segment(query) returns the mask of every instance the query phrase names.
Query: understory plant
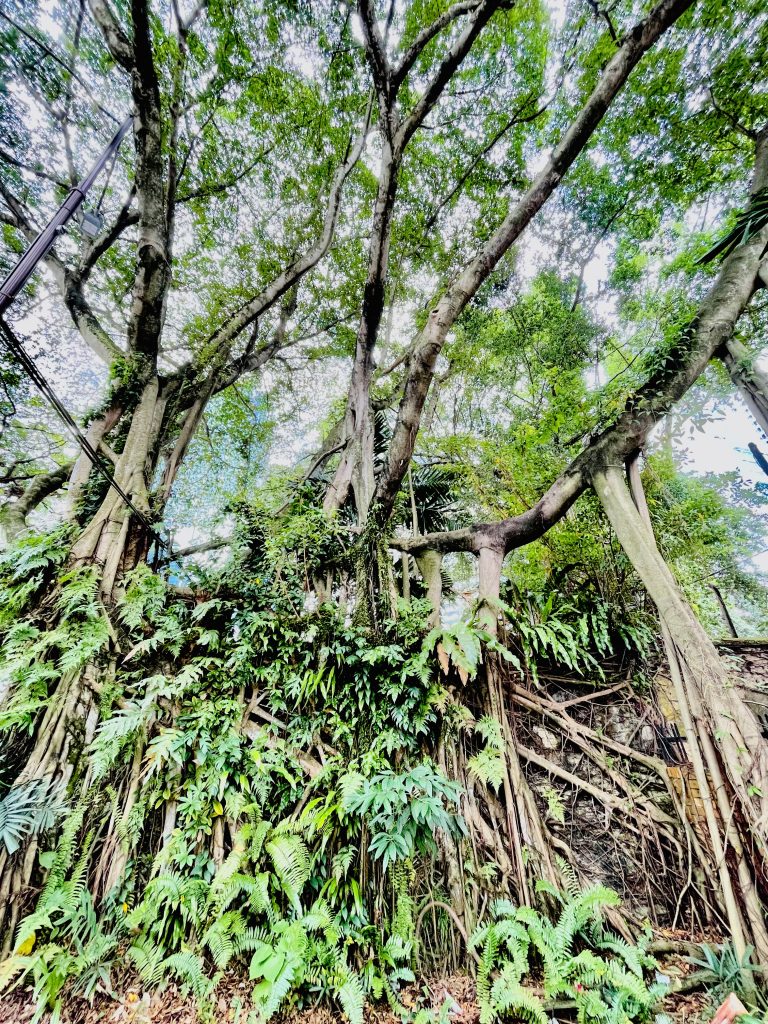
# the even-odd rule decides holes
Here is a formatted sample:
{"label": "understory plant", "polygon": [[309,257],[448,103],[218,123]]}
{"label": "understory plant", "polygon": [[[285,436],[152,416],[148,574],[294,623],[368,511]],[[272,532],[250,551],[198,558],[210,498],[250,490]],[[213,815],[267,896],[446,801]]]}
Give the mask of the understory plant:
{"label": "understory plant", "polygon": [[576,885],[563,892],[542,879],[537,885],[539,896],[547,898],[557,913],[550,915],[530,906],[517,906],[507,900],[496,900],[491,909],[491,921],[480,926],[471,937],[470,946],[481,950],[476,983],[482,1024],[491,1024],[495,1020],[513,1018],[532,1024],[548,1024],[547,1008],[562,998],[573,1001],[579,1024],[625,1024],[648,1019],[665,990],[662,985],[646,983],[645,973],[657,965],[640,945],[632,945],[605,926],[601,912],[620,903],[617,893],[597,883],[580,891]]}

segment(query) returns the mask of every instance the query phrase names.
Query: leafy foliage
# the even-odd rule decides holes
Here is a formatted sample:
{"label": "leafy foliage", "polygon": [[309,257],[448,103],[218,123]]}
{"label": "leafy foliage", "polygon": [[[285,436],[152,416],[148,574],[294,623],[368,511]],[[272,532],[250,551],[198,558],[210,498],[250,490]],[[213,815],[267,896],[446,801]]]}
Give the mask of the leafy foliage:
{"label": "leafy foliage", "polygon": [[575,1000],[579,1022],[617,1022],[649,1019],[664,989],[657,985],[648,986],[644,979],[644,971],[655,966],[655,961],[643,952],[642,946],[635,947],[606,929],[601,919],[601,910],[619,903],[616,892],[596,884],[581,891],[563,893],[547,883],[540,882],[536,889],[553,901],[559,912],[556,920],[531,907],[516,907],[507,901],[499,901],[492,907],[492,921],[479,927],[471,938],[471,945],[481,947],[477,986],[483,1024],[511,1014],[532,1024],[544,1024],[548,1019],[542,1002],[523,986],[523,979],[539,964],[543,972],[544,996],[551,999],[564,995]]}
{"label": "leafy foliage", "polygon": [[34,779],[11,787],[0,800],[0,840],[9,855],[14,854],[26,837],[38,834],[52,827],[64,811],[64,805],[61,799],[61,787],[46,780]]}

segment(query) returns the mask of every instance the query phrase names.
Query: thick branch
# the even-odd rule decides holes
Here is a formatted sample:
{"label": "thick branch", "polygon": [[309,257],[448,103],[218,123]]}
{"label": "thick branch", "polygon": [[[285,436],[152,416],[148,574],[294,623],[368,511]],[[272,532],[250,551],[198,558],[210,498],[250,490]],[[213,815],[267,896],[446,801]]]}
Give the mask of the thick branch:
{"label": "thick branch", "polygon": [[67,481],[74,466],[74,462],[68,462],[49,471],[34,476],[20,496],[5,503],[0,509],[0,526],[8,539],[12,540],[24,531],[26,524],[26,517],[48,497],[64,485]]}
{"label": "thick branch", "polygon": [[[613,423],[604,429],[555,481],[536,505],[522,514],[495,524],[481,524],[461,530],[412,538],[395,538],[390,543],[393,548],[415,554],[425,550],[478,552],[484,547],[502,548],[506,552],[537,539],[561,518],[590,484],[593,473],[606,465],[620,465],[643,446],[652,429],[703,373],[708,363],[729,342],[736,324],[755,293],[761,286],[761,258],[768,240],[767,226],[746,244],[734,250],[724,261],[720,272],[701,304],[698,314],[681,333],[675,348],[666,354],[663,364],[627,402],[624,410]],[[756,163],[759,173],[768,175],[768,165],[761,159],[763,151],[758,148]],[[762,144],[768,150],[768,131],[762,135]],[[763,178],[756,177],[756,183],[761,185]]]}
{"label": "thick branch", "polygon": [[103,36],[109,50],[114,60],[128,72],[132,71],[134,60],[133,52],[130,41],[120,25],[107,0],[89,0],[89,7],[92,15]]}
{"label": "thick branch", "polygon": [[457,18],[478,8],[481,0],[461,0],[445,10],[428,26],[421,31],[405,52],[399,65],[392,74],[392,90],[396,93],[425,48],[437,35]]}
{"label": "thick branch", "polygon": [[379,481],[375,498],[384,517],[388,517],[414,450],[421,414],[439,353],[453,324],[487,277],[552,194],[566,172],[587,144],[611,104],[644,54],[691,4],[693,0],[663,0],[631,30],[622,46],[607,65],[597,85],[553,151],[546,165],[475,258],[449,287],[432,312],[413,353],[390,449],[388,468]]}
{"label": "thick branch", "polygon": [[163,562],[174,561],[182,558],[223,548],[232,545],[233,542],[231,538],[213,538],[211,540],[183,548],[173,550],[172,553],[162,560]]}
{"label": "thick branch", "polygon": [[366,53],[379,103],[382,121],[385,125],[389,124],[392,101],[392,96],[390,84],[390,69],[385,49],[385,45],[378,28],[376,20],[374,6],[371,0],[360,0],[358,10],[363,31]]}
{"label": "thick branch", "polygon": [[768,437],[768,374],[755,363],[745,345],[736,338],[730,337],[719,354],[731,378],[760,429]]}
{"label": "thick branch", "polygon": [[456,40],[440,63],[434,75],[411,112],[399,128],[395,141],[396,150],[402,152],[413,134],[421,125],[468,54],[474,42],[494,13],[504,4],[505,0],[481,0],[463,31]]}

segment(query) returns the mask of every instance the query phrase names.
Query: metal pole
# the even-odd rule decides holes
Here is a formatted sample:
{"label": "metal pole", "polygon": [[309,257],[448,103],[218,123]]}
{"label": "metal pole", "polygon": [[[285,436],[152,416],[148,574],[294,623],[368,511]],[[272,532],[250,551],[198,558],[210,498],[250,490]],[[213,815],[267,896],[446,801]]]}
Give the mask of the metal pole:
{"label": "metal pole", "polygon": [[132,117],[128,117],[122,124],[106,148],[83,181],[72,189],[53,217],[19,260],[0,287],[0,316],[9,307],[41,261],[46,256],[58,236],[83,203],[88,191],[108,161],[117,150],[132,124]]}

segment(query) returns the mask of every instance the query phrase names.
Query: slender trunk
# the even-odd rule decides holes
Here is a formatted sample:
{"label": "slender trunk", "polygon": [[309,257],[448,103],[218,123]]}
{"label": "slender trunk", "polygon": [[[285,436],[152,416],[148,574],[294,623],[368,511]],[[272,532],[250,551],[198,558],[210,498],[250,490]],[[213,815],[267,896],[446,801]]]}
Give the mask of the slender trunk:
{"label": "slender trunk", "polygon": [[441,573],[442,557],[439,552],[427,551],[417,557],[416,561],[422,576],[427,598],[431,606],[431,612],[428,623],[431,628],[438,627],[440,623],[441,600],[442,594],[442,577]]}
{"label": "slender trunk", "polygon": [[374,425],[370,394],[375,366],[373,356],[384,309],[392,223],[401,155],[393,151],[386,124],[382,124],[383,149],[378,191],[374,211],[368,261],[368,273],[363,293],[361,318],[358,329],[344,428],[346,447],[324,501],[326,511],[337,511],[344,503],[352,487],[360,526],[365,523],[375,488],[374,469]]}

